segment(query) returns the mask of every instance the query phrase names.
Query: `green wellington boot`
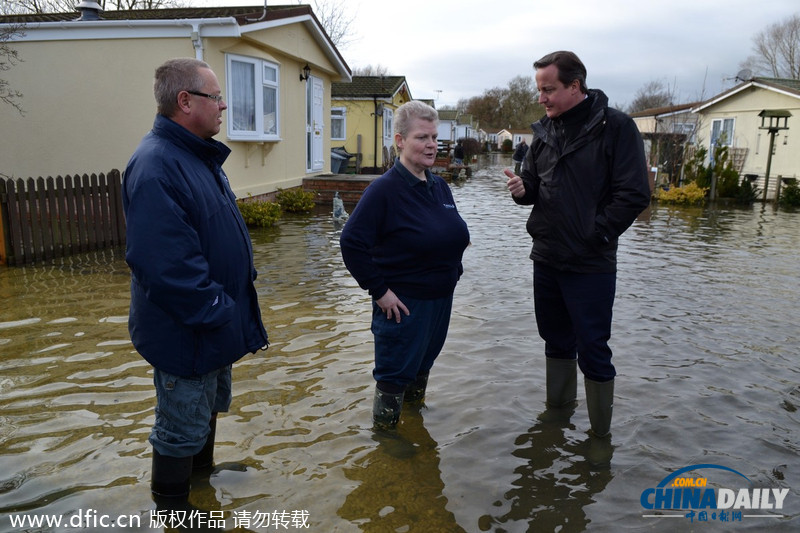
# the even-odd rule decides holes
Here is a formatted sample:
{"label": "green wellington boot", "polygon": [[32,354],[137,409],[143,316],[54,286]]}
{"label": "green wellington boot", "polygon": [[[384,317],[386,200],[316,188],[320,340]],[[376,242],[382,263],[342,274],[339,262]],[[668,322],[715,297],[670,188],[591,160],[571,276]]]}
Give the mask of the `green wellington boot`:
{"label": "green wellington boot", "polygon": [[383,429],[391,429],[395,427],[399,420],[403,402],[404,392],[396,393],[390,393],[382,391],[376,386],[374,395],[373,406],[373,421],[376,427]]}
{"label": "green wellington boot", "polygon": [[595,437],[604,438],[609,434],[613,408],[614,386],[614,379],[604,382],[599,382],[588,379],[584,379],[586,395],[586,402],[592,431]]}
{"label": "green wellington boot", "polygon": [[546,362],[546,410],[537,416],[539,422],[561,424],[568,423],[575,410],[577,394],[577,359],[560,359],[547,357]]}
{"label": "green wellington boot", "polygon": [[560,359],[547,357],[546,360],[546,399],[548,408],[562,409],[575,407],[577,395],[577,359]]}
{"label": "green wellington boot", "polygon": [[406,403],[423,403],[425,396],[429,375],[428,373],[417,375],[415,381],[408,385],[405,391],[403,401]]}

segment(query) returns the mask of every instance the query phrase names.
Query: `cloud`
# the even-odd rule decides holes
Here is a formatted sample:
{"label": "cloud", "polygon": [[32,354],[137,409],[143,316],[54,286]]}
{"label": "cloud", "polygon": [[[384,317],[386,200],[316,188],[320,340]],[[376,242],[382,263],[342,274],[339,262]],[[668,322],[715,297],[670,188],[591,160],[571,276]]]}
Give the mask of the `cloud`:
{"label": "cloud", "polygon": [[[653,0],[575,0],[571,2],[542,2],[534,0],[462,0],[453,3],[433,0],[405,0],[400,3],[387,0],[318,0],[338,3],[355,14],[355,41],[340,50],[350,67],[383,65],[393,75],[405,75],[414,98],[432,98],[441,95],[437,105],[456,104],[459,99],[479,96],[492,87],[505,86],[517,75],[533,75],[532,62],[548,52],[560,49],[574,50],[587,65],[589,86],[603,89],[612,104],[629,104],[637,90],[653,79],[669,85],[683,102],[711,96],[731,87],[739,66],[751,53],[754,34],[800,11],[797,0]],[[201,0],[204,4],[227,5],[247,3],[240,0]]]}

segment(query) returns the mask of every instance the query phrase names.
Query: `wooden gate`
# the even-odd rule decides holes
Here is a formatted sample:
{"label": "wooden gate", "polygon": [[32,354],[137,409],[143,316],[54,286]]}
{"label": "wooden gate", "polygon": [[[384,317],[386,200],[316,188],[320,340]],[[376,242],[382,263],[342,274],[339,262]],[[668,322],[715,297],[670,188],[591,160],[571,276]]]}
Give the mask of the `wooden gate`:
{"label": "wooden gate", "polygon": [[121,198],[121,173],[115,169],[106,174],[58,177],[0,180],[0,262],[13,266],[45,261],[73,254],[122,245],[125,243],[125,224]]}

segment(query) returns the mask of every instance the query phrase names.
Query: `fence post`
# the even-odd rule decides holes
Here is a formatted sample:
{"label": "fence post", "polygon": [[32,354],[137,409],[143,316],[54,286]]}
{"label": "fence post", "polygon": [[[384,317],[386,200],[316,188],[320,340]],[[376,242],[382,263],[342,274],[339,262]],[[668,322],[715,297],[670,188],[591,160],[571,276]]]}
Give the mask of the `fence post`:
{"label": "fence post", "polygon": [[8,228],[8,216],[6,204],[7,203],[6,180],[0,178],[0,265],[6,265],[8,253],[7,245],[10,241],[10,236],[7,236]]}

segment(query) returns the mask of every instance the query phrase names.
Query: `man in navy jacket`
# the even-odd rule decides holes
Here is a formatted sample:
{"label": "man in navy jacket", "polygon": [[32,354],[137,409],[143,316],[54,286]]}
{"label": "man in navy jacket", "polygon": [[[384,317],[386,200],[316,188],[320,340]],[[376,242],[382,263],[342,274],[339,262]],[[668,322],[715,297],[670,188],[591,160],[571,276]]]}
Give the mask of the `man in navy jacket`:
{"label": "man in navy jacket", "polygon": [[231,150],[212,137],[220,131],[222,111],[226,109],[216,75],[205,62],[181,57],[166,62],[156,70],[154,90],[158,111],[153,128],[142,140],[125,170],[122,193],[127,225],[126,260],[132,272],[129,329],[134,348],[153,366],[157,400],[155,423],[149,439],[153,446],[151,489],[155,496],[183,498],[188,495],[191,470],[212,465],[217,413],[227,411],[231,402],[231,365],[246,354],[267,348],[268,342],[253,282],[256,276],[250,237],[221,166]]}

